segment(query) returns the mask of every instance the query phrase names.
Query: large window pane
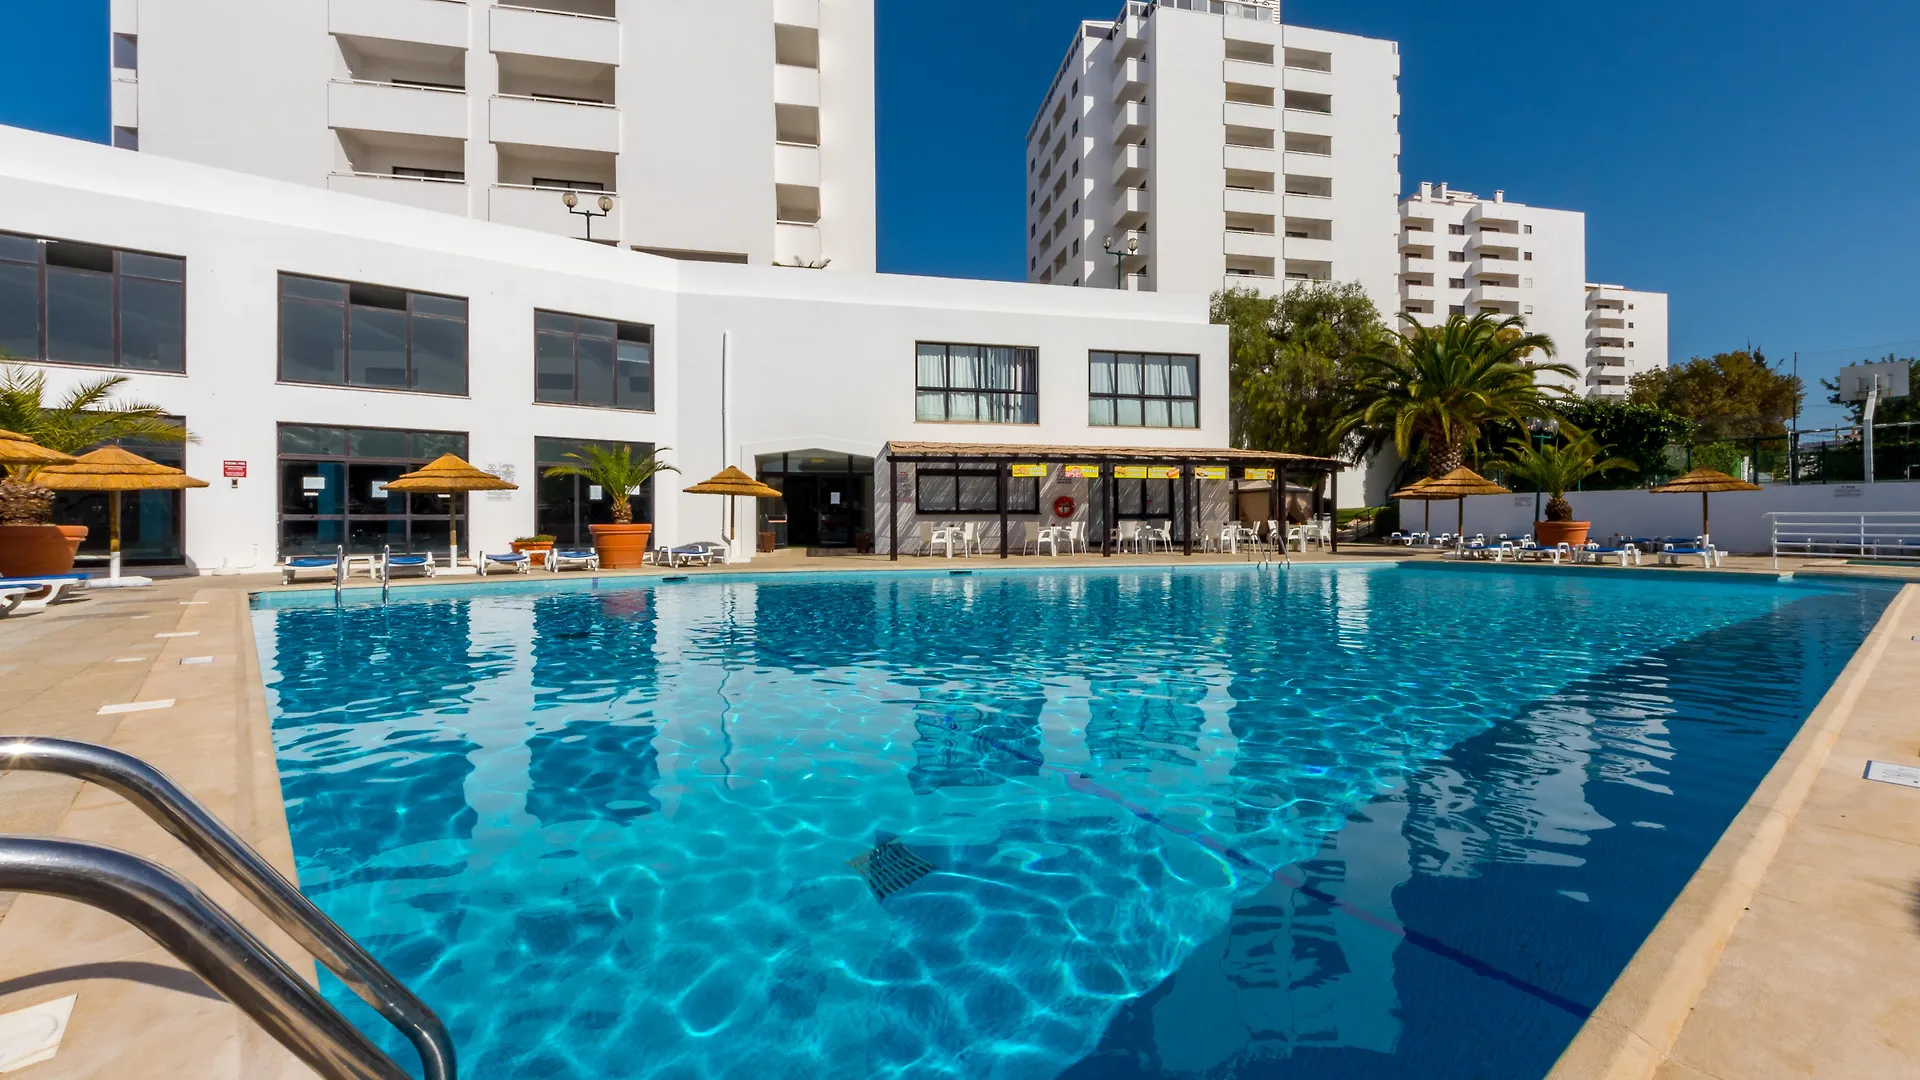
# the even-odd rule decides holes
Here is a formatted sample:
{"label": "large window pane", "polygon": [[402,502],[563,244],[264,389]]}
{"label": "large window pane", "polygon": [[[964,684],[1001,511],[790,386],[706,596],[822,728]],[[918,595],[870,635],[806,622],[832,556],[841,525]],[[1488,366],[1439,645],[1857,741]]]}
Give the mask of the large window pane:
{"label": "large window pane", "polygon": [[121,365],[130,368],[176,372],[184,370],[184,286],[175,282],[155,281],[122,277],[120,288]]}
{"label": "large window pane", "polygon": [[110,274],[48,266],[47,271],[47,359],[52,362],[106,366],[114,366],[113,278]]}
{"label": "large window pane", "polygon": [[283,514],[308,515],[329,515],[343,512],[345,505],[342,488],[345,477],[345,465],[337,462],[286,462],[281,463],[280,507]]}
{"label": "large window pane", "polygon": [[918,507],[921,512],[951,513],[957,511],[957,480],[953,473],[934,474],[920,473],[918,477]]}
{"label": "large window pane", "polygon": [[942,421],[946,419],[945,393],[920,391],[916,395],[916,419],[922,421]]}
{"label": "large window pane", "polygon": [[379,458],[405,460],[409,458],[409,440],[406,432],[394,430],[357,428],[348,430],[348,454],[355,458]]}
{"label": "large window pane", "polygon": [[17,359],[30,359],[39,357],[39,274],[37,266],[0,262],[0,352]]}
{"label": "large window pane", "polygon": [[981,419],[978,410],[979,396],[969,393],[949,393],[947,397],[948,419],[954,421],[976,421]]}
{"label": "large window pane", "polygon": [[350,463],[348,467],[347,492],[348,511],[355,515],[387,515],[404,511],[405,498],[400,492],[387,493],[383,486],[409,470],[409,466],[399,464]]}
{"label": "large window pane", "polygon": [[651,344],[622,340],[617,343],[617,363],[616,406],[651,411],[654,407],[653,362]]}
{"label": "large window pane", "polygon": [[282,425],[279,430],[279,449],[282,454],[327,455],[339,455],[347,453],[347,435],[344,429],[289,425]]}
{"label": "large window pane", "polygon": [[348,383],[357,386],[400,389],[408,388],[406,335],[408,318],[405,313],[384,308],[356,305],[351,308],[349,324]]}
{"label": "large window pane", "polygon": [[1119,398],[1114,401],[1116,414],[1115,421],[1118,426],[1143,426],[1143,412],[1142,401],[1137,398]]}
{"label": "large window pane", "polygon": [[1109,394],[1114,392],[1114,357],[1112,353],[1094,352],[1090,356],[1089,387],[1092,393]]}
{"label": "large window pane", "polygon": [[1089,401],[1089,424],[1095,426],[1111,426],[1115,424],[1114,401],[1110,398],[1094,398]]}
{"label": "large window pane", "polygon": [[1138,395],[1142,392],[1140,370],[1140,358],[1136,356],[1123,355],[1116,358],[1114,392],[1123,395]]}
{"label": "large window pane", "polygon": [[935,344],[921,343],[917,346],[916,359],[917,385],[922,388],[943,388],[947,385],[945,371],[946,346]]}
{"label": "large window pane", "polygon": [[448,453],[463,457],[467,456],[467,440],[464,435],[456,433],[415,433],[410,436],[412,451],[410,456],[419,461],[426,462]]}
{"label": "large window pane", "polygon": [[123,251],[120,257],[120,267],[122,274],[175,282],[184,282],[184,260],[178,258],[154,256]]}
{"label": "large window pane", "polygon": [[1168,392],[1168,380],[1167,376],[1168,358],[1164,356],[1146,356],[1143,362],[1141,392],[1148,396],[1165,396]]}
{"label": "large window pane", "polygon": [[536,401],[651,411],[656,406],[651,326],[536,311]]}
{"label": "large window pane", "polygon": [[577,341],[578,389],[578,404],[609,407],[614,406],[614,343],[611,339],[581,336]]}
{"label": "large window pane", "polygon": [[542,332],[536,334],[536,400],[543,402],[573,403],[576,395],[574,349],[574,337],[571,333],[565,334]]}
{"label": "large window pane", "polygon": [[1148,398],[1144,402],[1144,425],[1148,427],[1169,427],[1169,402],[1163,399]]}
{"label": "large window pane", "polygon": [[301,298],[328,301],[344,304],[349,296],[346,283],[284,274],[279,278],[282,298]]}
{"label": "large window pane", "polygon": [[1093,352],[1089,353],[1089,422],[1100,425],[1164,427],[1197,427],[1197,357]]}
{"label": "large window pane", "polygon": [[961,512],[995,512],[998,508],[998,480],[994,475],[961,474],[959,478],[959,499]]}
{"label": "large window pane", "polygon": [[345,307],[292,300],[282,302],[281,319],[281,378],[286,381],[337,384],[345,381]]}
{"label": "large window pane", "polygon": [[417,314],[412,317],[412,388],[421,392],[460,395],[466,394],[468,387],[467,364],[467,326],[464,320],[430,317]]}
{"label": "large window pane", "polygon": [[39,243],[33,238],[15,234],[0,234],[0,260],[5,260],[37,265],[39,258]]}
{"label": "large window pane", "polygon": [[[1033,392],[1037,377],[1037,350],[1023,347],[920,342],[916,346],[916,418],[923,421],[945,421],[1005,423],[1037,423],[1037,398]],[[1018,391],[1032,402],[1016,402],[1011,391]],[[937,391],[948,390],[944,397]]]}

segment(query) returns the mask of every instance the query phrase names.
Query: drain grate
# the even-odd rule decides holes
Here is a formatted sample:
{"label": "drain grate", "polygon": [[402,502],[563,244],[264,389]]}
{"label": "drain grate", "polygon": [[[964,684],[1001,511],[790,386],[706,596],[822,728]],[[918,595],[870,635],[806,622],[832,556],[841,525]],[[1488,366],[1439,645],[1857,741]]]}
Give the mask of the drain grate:
{"label": "drain grate", "polygon": [[871,850],[848,860],[847,864],[867,883],[877,901],[882,901],[909,886],[935,869],[933,865],[894,838],[888,838]]}

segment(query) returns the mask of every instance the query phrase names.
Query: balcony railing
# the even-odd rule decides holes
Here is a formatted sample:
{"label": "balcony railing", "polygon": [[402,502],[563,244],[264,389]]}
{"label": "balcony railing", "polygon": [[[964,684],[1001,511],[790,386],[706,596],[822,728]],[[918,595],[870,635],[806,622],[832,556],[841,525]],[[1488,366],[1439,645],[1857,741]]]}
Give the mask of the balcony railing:
{"label": "balcony railing", "polygon": [[363,80],[333,80],[328,87],[328,125],[336,129],[366,130],[464,140],[467,132],[466,91],[461,88],[445,88]]}

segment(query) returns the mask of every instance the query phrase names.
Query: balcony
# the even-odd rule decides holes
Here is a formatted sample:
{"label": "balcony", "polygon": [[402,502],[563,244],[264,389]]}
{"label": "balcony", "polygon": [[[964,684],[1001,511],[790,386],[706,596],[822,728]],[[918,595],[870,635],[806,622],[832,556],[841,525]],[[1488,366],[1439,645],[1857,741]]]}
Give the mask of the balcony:
{"label": "balcony", "polygon": [[[617,20],[607,17],[498,5],[489,11],[489,45],[492,52],[549,58],[604,65],[617,65],[620,60],[620,28]],[[451,6],[439,0],[411,0]]]}
{"label": "balcony", "polygon": [[1330,180],[1334,173],[1333,160],[1330,156],[1286,151],[1282,163],[1284,173],[1289,175],[1326,178]]}
{"label": "balcony", "polygon": [[1505,308],[1518,305],[1521,299],[1521,290],[1512,286],[1476,284],[1468,288],[1467,299],[1470,314],[1480,306],[1499,306]]}
{"label": "balcony", "polygon": [[1400,291],[1403,301],[1412,302],[1420,302],[1428,304],[1431,311],[1431,306],[1440,302],[1443,295],[1440,289],[1431,285],[1403,284]]}
{"label": "balcony", "polygon": [[[582,237],[586,235],[586,218],[569,211],[563,201],[564,189],[510,184],[495,184],[489,191],[488,217],[491,221],[563,236]],[[577,194],[582,208],[593,208],[593,202],[604,194],[613,200],[611,212],[605,218],[595,218],[591,224],[593,239],[617,241],[622,237],[622,203],[617,193],[584,191]]]}
{"label": "balcony", "polygon": [[1283,214],[1288,217],[1325,218],[1330,214],[1329,197],[1288,192],[1284,196],[1282,204]]}
{"label": "balcony", "polygon": [[138,100],[138,82],[130,74],[123,76],[116,72],[111,82],[111,98],[110,113],[112,126],[124,128],[139,128]]}
{"label": "balcony", "polygon": [[1287,91],[1294,91],[1323,96],[1331,96],[1334,86],[1333,76],[1330,72],[1289,66],[1283,69],[1280,84]]}
{"label": "balcony", "polygon": [[1407,255],[1401,259],[1401,269],[1403,273],[1412,274],[1422,274],[1431,276],[1437,273],[1438,263],[1430,257],[1422,257],[1414,255]]}
{"label": "balcony", "polygon": [[1279,84],[1276,69],[1270,64],[1260,64],[1242,60],[1227,59],[1223,63],[1223,82],[1275,89]]}
{"label": "balcony", "polygon": [[1324,238],[1286,236],[1283,241],[1283,249],[1285,257],[1289,262],[1302,261],[1321,263],[1331,263],[1333,256],[1333,240]]}
{"label": "balcony", "polygon": [[1136,229],[1143,226],[1146,216],[1151,213],[1152,207],[1151,191],[1139,188],[1128,188],[1123,190],[1115,200],[1111,217],[1116,227],[1123,229]]}
{"label": "balcony", "polygon": [[819,0],[774,0],[774,22],[778,24],[813,28],[817,29],[820,24],[819,12],[820,4]]}
{"label": "balcony", "polygon": [[1519,260],[1488,254],[1474,259],[1468,264],[1470,273],[1476,276],[1488,275],[1499,276],[1519,276],[1523,265]]}
{"label": "balcony", "polygon": [[1275,130],[1278,111],[1271,106],[1259,105],[1235,101],[1226,101],[1223,107],[1223,121],[1228,126],[1246,127],[1270,130]]}
{"label": "balcony", "polygon": [[1280,159],[1278,152],[1272,149],[1246,146],[1228,145],[1224,147],[1223,164],[1226,169],[1270,174],[1275,173]]}
{"label": "balcony", "polygon": [[1271,233],[1267,234],[1229,231],[1223,233],[1223,251],[1229,258],[1238,257],[1271,260],[1279,258],[1281,251],[1280,239]]}
{"label": "balcony", "polygon": [[326,187],[333,191],[399,203],[419,208],[463,215],[467,213],[467,185],[461,181],[403,177],[374,173],[335,172],[328,176]]}
{"label": "balcony", "polygon": [[1271,218],[1278,216],[1280,202],[1279,197],[1275,192],[1229,188],[1224,193],[1223,208],[1226,213],[1240,213]]}
{"label": "balcony", "polygon": [[1119,144],[1141,142],[1145,137],[1151,122],[1151,114],[1149,106],[1140,102],[1128,102],[1118,107],[1112,129],[1112,142]]}
{"label": "balcony", "polygon": [[421,43],[448,48],[466,48],[468,38],[466,4],[447,0],[328,0],[328,31],[334,35],[390,41]]}
{"label": "balcony", "polygon": [[1626,292],[1622,289],[1603,287],[1587,290],[1587,303],[1590,310],[1609,310],[1621,312],[1623,316],[1626,302]]}
{"label": "balcony", "polygon": [[1137,15],[1128,14],[1115,21],[1112,39],[1117,55],[1123,58],[1136,58],[1142,56],[1147,48],[1147,40],[1149,31],[1148,18]]}
{"label": "balcony", "polygon": [[1589,310],[1587,322],[1588,327],[1624,330],[1626,321],[1624,308],[1599,307]]}
{"label": "balcony", "polygon": [[1239,270],[1229,269],[1222,280],[1222,289],[1248,289],[1270,294],[1274,293],[1277,284],[1270,268],[1263,274],[1250,269]]}
{"label": "balcony", "polygon": [[1427,230],[1403,230],[1398,250],[1412,257],[1432,259],[1435,241],[1434,234]]}
{"label": "balcony", "polygon": [[111,0],[109,8],[110,34],[138,35],[138,0]]}
{"label": "balcony", "polygon": [[802,267],[817,262],[823,257],[820,230],[817,225],[782,223],[775,226],[775,261],[781,263],[791,263],[797,260]]}
{"label": "balcony", "polygon": [[775,180],[777,184],[787,184],[818,188],[821,184],[820,152],[818,147],[787,144],[776,144],[774,148]]}
{"label": "balcony", "polygon": [[1512,250],[1518,251],[1524,238],[1517,233],[1483,231],[1470,232],[1469,243],[1470,248],[1484,250],[1489,249]]}
{"label": "balcony", "polygon": [[1114,167],[1111,179],[1119,186],[1138,186],[1138,182],[1143,179],[1150,166],[1151,160],[1148,148],[1138,144],[1126,144],[1117,153]]}
{"label": "balcony", "polygon": [[1627,363],[1627,350],[1622,346],[1596,346],[1588,349],[1588,362],[1590,366],[1606,366],[1625,367]]}
{"label": "balcony", "polygon": [[619,149],[619,112],[613,106],[496,94],[490,101],[489,138],[494,143],[558,148],[605,153],[617,153]]}
{"label": "balcony", "polygon": [[820,74],[818,69],[785,64],[776,64],[774,71],[774,100],[776,104],[798,105],[816,108],[820,107]]}
{"label": "balcony", "polygon": [[1147,61],[1139,59],[1127,59],[1120,62],[1113,82],[1111,99],[1117,103],[1129,100],[1137,100],[1147,92],[1148,76]]}
{"label": "balcony", "polygon": [[1482,224],[1510,226],[1513,232],[1519,232],[1521,227],[1519,210],[1515,205],[1502,202],[1481,201],[1474,204],[1469,210],[1464,220],[1471,228]]}
{"label": "balcony", "polygon": [[464,140],[467,132],[467,96],[464,90],[408,86],[374,82],[335,80],[328,86],[328,120],[330,128],[391,133]]}

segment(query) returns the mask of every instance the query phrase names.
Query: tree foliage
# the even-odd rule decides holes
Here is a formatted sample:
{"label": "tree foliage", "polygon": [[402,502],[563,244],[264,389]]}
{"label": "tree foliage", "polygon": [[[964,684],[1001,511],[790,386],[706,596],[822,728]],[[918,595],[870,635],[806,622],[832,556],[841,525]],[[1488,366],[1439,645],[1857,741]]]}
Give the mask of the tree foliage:
{"label": "tree foliage", "polygon": [[1787,420],[1796,414],[1805,388],[1797,377],[1782,372],[1755,348],[1693,358],[1682,364],[1639,374],[1631,380],[1628,400],[1634,404],[1656,406],[1695,424],[1695,437],[1707,441],[1742,437],[1783,435]]}
{"label": "tree foliage", "polygon": [[[1920,422],[1920,397],[1910,393],[1908,397],[1882,400],[1876,404],[1875,424]],[[1831,404],[1840,405],[1848,411],[1850,424],[1857,426],[1864,422],[1864,401],[1842,401],[1837,377],[1834,381],[1821,380],[1821,387],[1830,392],[1826,400]],[[1911,385],[1920,387],[1920,360],[1912,357],[1898,359],[1890,355],[1883,362],[1904,362],[1910,365],[1909,380]]]}
{"label": "tree foliage", "polygon": [[1573,521],[1572,509],[1564,497],[1567,491],[1578,487],[1591,476],[1610,470],[1637,470],[1635,463],[1623,457],[1603,457],[1608,451],[1593,435],[1570,424],[1562,424],[1557,439],[1538,446],[1522,444],[1514,448],[1501,466],[1550,495],[1545,511],[1547,521]]}
{"label": "tree foliage", "polygon": [[1666,449],[1669,445],[1688,441],[1693,433],[1693,423],[1657,406],[1603,398],[1571,398],[1555,403],[1555,410],[1565,423],[1587,433],[1613,453],[1631,462],[1638,473],[1653,474],[1662,470],[1666,461]]}
{"label": "tree foliage", "polygon": [[1554,356],[1555,345],[1547,335],[1527,332],[1519,316],[1503,318],[1484,312],[1471,317],[1452,315],[1445,323],[1429,327],[1406,315],[1409,328],[1357,357],[1356,407],[1347,420],[1362,436],[1390,437],[1402,457],[1412,461],[1418,444],[1425,444],[1427,477],[1437,478],[1463,465],[1466,454],[1489,428],[1505,422],[1523,426],[1527,419],[1547,416],[1561,391],[1537,384],[1538,375],[1549,372],[1573,378],[1576,372],[1565,364],[1529,360],[1530,355]]}
{"label": "tree foliage", "polygon": [[1228,326],[1230,358],[1230,430],[1234,446],[1331,457],[1348,457],[1360,449],[1345,419],[1354,407],[1351,390],[1356,379],[1355,356],[1377,347],[1391,336],[1359,283],[1319,283],[1293,288],[1277,297],[1234,287],[1213,295],[1211,321]]}
{"label": "tree foliage", "polygon": [[[189,439],[186,429],[171,420],[159,406],[135,401],[116,400],[114,395],[129,379],[118,375],[83,380],[50,401],[45,372],[34,368],[9,365],[0,368],[0,428],[26,437],[30,441],[62,453],[77,454],[99,444],[123,440],[179,443]],[[54,493],[33,480],[43,466],[7,465],[5,479],[0,481],[0,524],[47,524],[52,522]]]}

